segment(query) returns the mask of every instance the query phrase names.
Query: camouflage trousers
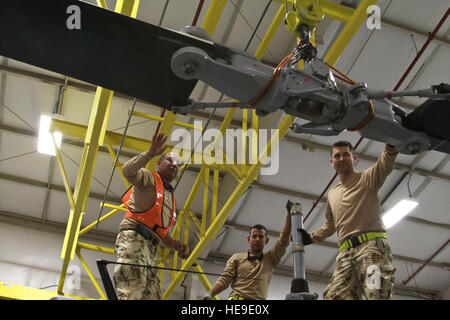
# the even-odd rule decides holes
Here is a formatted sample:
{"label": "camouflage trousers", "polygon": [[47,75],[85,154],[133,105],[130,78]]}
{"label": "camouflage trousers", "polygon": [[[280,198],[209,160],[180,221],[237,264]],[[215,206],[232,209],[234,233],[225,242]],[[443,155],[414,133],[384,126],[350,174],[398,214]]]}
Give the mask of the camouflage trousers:
{"label": "camouflage trousers", "polygon": [[[157,275],[157,269],[129,266],[116,264],[114,270],[114,274],[113,278],[117,294],[119,300],[161,300],[161,291],[159,279]],[[155,247],[136,232],[132,230],[126,230],[119,232],[117,237],[115,246],[117,258],[117,262],[144,265],[157,265],[156,255],[157,251]]]}
{"label": "camouflage trousers", "polygon": [[375,238],[364,243],[354,248],[347,249],[340,252],[336,259],[336,267],[329,284],[323,294],[324,299],[331,300],[356,300],[367,299],[371,300],[382,299],[390,299],[393,293],[395,268],[392,264],[392,251],[386,238]]}

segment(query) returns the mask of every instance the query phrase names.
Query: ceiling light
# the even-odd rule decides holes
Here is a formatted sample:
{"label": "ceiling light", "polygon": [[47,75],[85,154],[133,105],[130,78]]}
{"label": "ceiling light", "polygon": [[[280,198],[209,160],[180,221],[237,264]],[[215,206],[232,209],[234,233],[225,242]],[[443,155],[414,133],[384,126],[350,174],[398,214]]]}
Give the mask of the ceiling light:
{"label": "ceiling light", "polygon": [[410,212],[417,206],[419,202],[414,198],[410,197],[402,200],[398,203],[391,209],[383,215],[382,219],[384,224],[386,228],[390,228],[404,217]]}
{"label": "ceiling light", "polygon": [[[39,130],[38,143],[38,152],[54,156],[56,155],[51,135],[49,129],[51,122],[51,116],[41,115],[40,120]],[[58,148],[60,147],[62,139],[62,134],[59,132],[53,132],[53,136]]]}

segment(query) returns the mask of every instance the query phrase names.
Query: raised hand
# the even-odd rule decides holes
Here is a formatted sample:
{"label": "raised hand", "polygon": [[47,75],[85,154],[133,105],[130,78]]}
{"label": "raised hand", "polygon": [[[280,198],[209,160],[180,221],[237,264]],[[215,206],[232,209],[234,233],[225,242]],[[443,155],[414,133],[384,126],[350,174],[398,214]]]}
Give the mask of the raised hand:
{"label": "raised hand", "polygon": [[152,157],[158,156],[164,152],[168,146],[165,143],[168,137],[161,133],[160,132],[157,136],[155,132],[155,135],[153,136],[152,143],[147,153]]}

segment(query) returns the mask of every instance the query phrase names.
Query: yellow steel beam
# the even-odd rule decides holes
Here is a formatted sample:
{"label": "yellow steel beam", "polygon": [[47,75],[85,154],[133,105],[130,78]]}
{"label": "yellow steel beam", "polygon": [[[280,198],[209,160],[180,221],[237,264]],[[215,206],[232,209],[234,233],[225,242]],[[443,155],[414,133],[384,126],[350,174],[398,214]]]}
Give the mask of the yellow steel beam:
{"label": "yellow steel beam", "polygon": [[[164,279],[164,269],[158,269],[158,277],[160,282],[160,286],[162,286]],[[166,267],[165,266],[163,262],[163,259],[158,258],[158,264],[157,262],[158,267],[162,268]]]}
{"label": "yellow steel beam", "polygon": [[373,5],[377,3],[377,0],[362,0],[358,7],[353,13],[351,17],[325,56],[324,61],[331,65],[335,65],[345,48],[349,43],[360,27],[363,22],[367,17],[367,6]]}
{"label": "yellow steel beam", "polygon": [[187,212],[188,212],[188,217],[190,217],[196,227],[198,231],[199,236],[201,233],[201,226],[198,220],[192,211],[192,210],[189,209]]}
{"label": "yellow steel beam", "polygon": [[218,195],[219,181],[219,170],[215,169],[214,168],[213,183],[213,192],[211,210],[211,220],[214,220],[216,216],[217,212]]}
{"label": "yellow steel beam", "polygon": [[[225,162],[225,164],[226,170],[233,174],[237,180],[241,177],[242,173],[240,167],[235,164],[233,159],[231,159],[224,153],[222,148],[217,148],[220,141],[220,140],[216,139],[213,143],[213,147],[216,152],[218,152],[218,153],[217,157],[221,159]],[[237,109],[233,108],[228,111],[227,115],[222,123],[221,128],[219,129],[223,137],[225,136],[225,132],[230,123],[232,119],[232,115],[235,111]],[[220,168],[218,169],[223,169],[222,167],[216,166],[211,166],[215,169]]]}
{"label": "yellow steel beam", "polygon": [[[87,127],[83,125],[53,118],[51,122],[49,130],[50,132],[54,131],[58,131],[65,135],[82,139],[85,137],[87,131]],[[135,150],[141,152],[147,151],[151,145],[152,141],[130,136],[126,136],[123,142],[123,148]],[[111,131],[106,131],[104,142],[106,145],[119,146],[122,139],[122,135]],[[225,164],[215,164],[214,159],[206,156],[202,158],[202,154],[197,152],[193,155],[209,163],[213,163],[211,166],[218,169],[229,171],[229,167]],[[170,151],[175,147],[172,145],[168,145],[167,151]]]}
{"label": "yellow steel beam", "polygon": [[260,44],[255,53],[255,57],[259,60],[261,60],[270,43],[278,30],[281,24],[284,20],[285,14],[285,8],[284,1],[283,3],[278,10],[276,14],[274,19],[272,21]]}
{"label": "yellow steel beam", "polygon": [[77,248],[90,250],[115,255],[115,250],[114,248],[110,248],[97,245],[88,244],[86,243],[78,242],[77,244]]}
{"label": "yellow steel beam", "polygon": [[[97,87],[88,127],[85,136],[85,145],[83,151],[80,167],[74,192],[74,208],[70,213],[63,246],[61,254],[63,260],[57,293],[62,294],[65,279],[68,266],[73,257],[80,229],[82,213],[85,209],[88,197],[99,146],[104,141],[107,124],[107,118],[113,93],[111,90]],[[116,4],[116,12],[129,15],[135,17],[138,10],[139,0],[118,0]]]}
{"label": "yellow steel beam", "polygon": [[[67,136],[76,137],[82,139],[86,136],[87,130],[87,126],[57,119],[52,119],[50,126],[49,131],[58,131]],[[150,141],[135,137],[127,136],[124,141],[123,149],[124,148],[136,150],[141,152],[146,151],[149,147],[151,143]],[[105,143],[115,146],[119,146],[121,141],[122,135],[111,131],[107,131],[105,137]]]}
{"label": "yellow steel beam", "polygon": [[[189,234],[190,220],[189,220],[187,215],[185,213],[184,224],[184,232],[183,243],[187,245],[188,243],[189,238]],[[184,261],[184,257],[182,260],[182,264]]]}
{"label": "yellow steel beam", "polygon": [[208,168],[206,166],[202,166],[202,167],[197,177],[185,203],[183,210],[185,210],[185,211],[190,209],[193,202],[200,186],[203,181],[205,175]]}
{"label": "yellow steel beam", "polygon": [[[75,209],[77,208],[75,205],[74,209],[70,210],[69,216],[67,224],[66,233],[63,244],[61,255],[61,259],[63,259],[63,267],[64,265],[66,270],[68,266],[69,260],[73,260],[75,254],[75,250],[76,246],[74,245],[78,240],[81,223],[81,218],[84,213],[79,211],[79,215],[75,215]],[[64,283],[64,281],[60,282],[61,290]],[[61,293],[63,291],[58,291]],[[65,277],[65,271],[64,275]]]}
{"label": "yellow steel beam", "polygon": [[124,204],[119,205],[119,206],[107,203],[104,203],[103,206],[104,207],[115,209],[118,209],[116,210],[127,212],[128,210],[125,206]]}
{"label": "yellow steel beam", "polygon": [[252,115],[252,135],[251,139],[252,143],[251,152],[251,161],[255,161],[258,157],[258,150],[259,142],[258,144],[259,126],[259,118],[256,114],[256,110],[253,110]]}
{"label": "yellow steel beam", "polygon": [[[133,111],[133,115],[144,118],[157,121],[160,122],[164,121],[164,118],[157,116],[140,112],[136,111]],[[174,124],[176,126],[192,129],[201,131],[203,128],[195,125],[178,121],[175,121]]]}
{"label": "yellow steel beam", "polygon": [[[186,217],[184,213],[184,211],[181,211],[177,219],[177,228],[174,228],[174,230],[171,235],[176,240],[180,240],[181,238],[181,229],[186,219]],[[177,250],[175,250],[173,256],[172,269],[177,269],[178,260],[178,256],[179,254]],[[175,270],[171,272],[171,277],[173,278],[175,274]]]}
{"label": "yellow steel beam", "polygon": [[248,119],[248,109],[243,109],[243,113],[242,130],[242,156],[241,160],[243,164],[247,164],[247,139]]}
{"label": "yellow steel beam", "polygon": [[[117,213],[121,211],[127,211],[127,209],[123,206],[125,205],[119,206],[114,206],[106,203],[105,202],[104,207],[114,207],[115,209],[102,216],[99,220],[98,223],[101,223],[111,217]],[[97,225],[97,221],[95,221],[83,229],[79,232],[79,236],[83,235],[84,234],[92,229]]]}
{"label": "yellow steel beam", "polygon": [[[23,286],[15,285],[11,285],[0,281],[0,298],[6,299],[19,300],[49,300],[54,297],[61,294],[57,292]],[[73,298],[76,300],[94,300],[94,299],[82,297],[66,294],[62,294],[64,296]]]}
{"label": "yellow steel beam", "polygon": [[114,11],[133,18],[136,18],[139,6],[140,0],[117,0],[115,10]]}
{"label": "yellow steel beam", "polygon": [[[203,270],[200,265],[196,260],[195,263],[193,265],[193,270],[200,273],[197,274],[200,281],[204,287],[207,292],[208,292],[211,290],[212,286],[209,280],[206,275],[205,275]],[[214,296],[213,298],[214,300],[218,300],[220,299],[216,296]]]}
{"label": "yellow steel beam", "polygon": [[243,113],[242,118],[243,116],[242,123],[242,135],[241,158],[241,162],[243,165],[241,167],[241,172],[243,172],[243,176],[245,177],[246,176],[247,166],[246,167],[247,161],[247,137],[248,117],[248,109],[243,109]]}
{"label": "yellow steel beam", "polygon": [[202,24],[202,28],[206,30],[210,36],[212,36],[219,20],[221,16],[227,2],[226,0],[212,0],[210,4],[207,12]]}
{"label": "yellow steel beam", "polygon": [[97,4],[98,6],[103,8],[106,9],[107,9],[107,5],[105,0],[97,0]]}
{"label": "yellow steel beam", "polygon": [[[209,241],[215,238],[220,229],[223,225],[230,212],[240,197],[247,189],[250,184],[261,168],[262,164],[261,160],[269,157],[274,148],[277,148],[279,141],[283,138],[294,121],[294,117],[286,115],[281,122],[278,128],[278,135],[274,134],[268,142],[266,146],[259,156],[257,163],[250,166],[247,177],[241,181],[239,183],[215,219],[211,224],[206,233],[182,265],[181,270],[188,270],[203,250]],[[182,271],[177,273],[175,277],[170,284],[164,293],[161,299],[167,299],[181,280],[183,275]]]}
{"label": "yellow steel beam", "polygon": [[97,281],[93,275],[87,264],[81,254],[80,249],[81,248],[77,248],[76,252],[77,256],[85,270],[94,286],[98,292],[100,296],[103,300],[107,300],[107,298]]}
{"label": "yellow steel beam", "polygon": [[[113,94],[113,91],[104,88],[98,87],[97,88],[94,100],[94,106],[91,110],[91,114],[87,128],[86,134],[84,139],[86,144],[91,144],[95,143],[101,145],[100,141],[104,141],[104,131],[106,131],[106,121],[108,116]],[[99,120],[98,118],[100,114],[103,117]]]}
{"label": "yellow steel beam", "polygon": [[204,180],[203,199],[202,217],[201,226],[201,236],[205,236],[204,235],[206,228],[207,217],[208,199],[209,190],[208,188],[209,184],[210,170],[211,169],[207,168],[205,170]]}
{"label": "yellow steel beam", "polygon": [[60,151],[57,145],[53,134],[50,134],[53,144],[55,151],[57,161],[59,169],[60,169],[61,176],[69,202],[70,207],[73,211],[75,204],[71,188],[70,183],[67,176],[63,161],[61,155]]}
{"label": "yellow steel beam", "polygon": [[103,126],[107,103],[110,102],[110,95],[109,91],[98,87],[93,108],[92,109],[90,123],[87,131],[83,153],[74,193],[74,198],[75,204],[74,209],[70,211],[69,220],[67,226],[61,257],[63,264],[58,288],[58,292],[62,293],[66,273],[69,262],[73,259],[75,248],[75,244],[78,239],[78,234],[81,223],[81,216],[85,209],[92,179],[93,172],[99,146],[98,142],[100,137],[100,131]]}

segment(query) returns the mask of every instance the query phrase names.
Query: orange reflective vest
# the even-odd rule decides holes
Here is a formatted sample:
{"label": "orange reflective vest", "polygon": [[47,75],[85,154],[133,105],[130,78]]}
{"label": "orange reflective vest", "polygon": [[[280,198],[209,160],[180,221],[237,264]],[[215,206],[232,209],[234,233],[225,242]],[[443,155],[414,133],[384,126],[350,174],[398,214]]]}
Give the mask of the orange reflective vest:
{"label": "orange reflective vest", "polygon": [[134,186],[131,186],[127,191],[122,197],[122,201],[128,210],[126,214],[125,213],[125,218],[131,218],[138,221],[142,223],[151,229],[159,235],[161,239],[165,238],[168,233],[170,229],[176,221],[176,206],[174,194],[172,191],[173,206],[172,204],[172,215],[168,226],[164,227],[163,222],[164,189],[164,185],[161,178],[159,174],[155,172],[152,172],[154,178],[156,189],[156,193],[155,202],[153,206],[145,211],[141,212],[136,212],[129,207],[128,205]]}

